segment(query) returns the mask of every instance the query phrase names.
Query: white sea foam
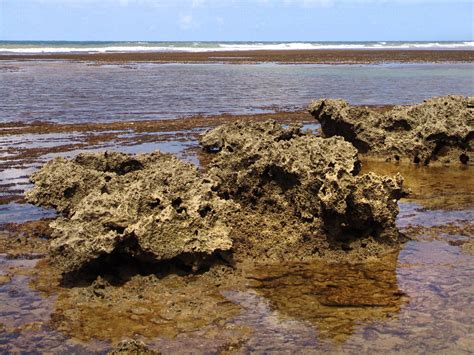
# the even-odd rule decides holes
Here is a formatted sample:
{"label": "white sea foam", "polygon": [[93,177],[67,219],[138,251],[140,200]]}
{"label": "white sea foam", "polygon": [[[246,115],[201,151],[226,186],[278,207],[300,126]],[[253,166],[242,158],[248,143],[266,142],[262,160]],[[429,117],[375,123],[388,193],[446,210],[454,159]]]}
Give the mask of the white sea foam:
{"label": "white sea foam", "polygon": [[461,49],[474,50],[474,41],[454,42],[382,42],[335,42],[331,43],[319,42],[296,42],[290,43],[286,42],[278,43],[261,42],[241,43],[196,42],[191,43],[169,42],[165,43],[149,42],[136,42],[103,44],[82,42],[62,44],[52,42],[36,43],[22,43],[0,42],[0,53],[29,54],[56,53],[102,53],[125,52],[210,52],[266,50],[300,50],[323,49],[435,49],[441,50],[445,49]]}

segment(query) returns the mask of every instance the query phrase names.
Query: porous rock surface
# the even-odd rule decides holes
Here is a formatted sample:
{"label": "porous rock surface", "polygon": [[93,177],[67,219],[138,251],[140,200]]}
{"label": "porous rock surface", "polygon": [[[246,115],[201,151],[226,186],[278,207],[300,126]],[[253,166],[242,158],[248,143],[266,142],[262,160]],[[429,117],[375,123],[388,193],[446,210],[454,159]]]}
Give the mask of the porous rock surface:
{"label": "porous rock surface", "polygon": [[449,165],[461,164],[466,165],[472,165],[474,161],[474,97],[446,96],[429,99],[420,104],[409,106],[395,106],[388,110],[383,110],[361,106],[351,106],[346,101],[337,99],[322,99],[312,102],[309,107],[309,111],[321,124],[322,133],[324,137],[342,136],[356,147],[359,152],[368,156],[389,161],[405,161],[426,165],[430,164]]}
{"label": "porous rock surface", "polygon": [[341,137],[323,139],[302,131],[299,124],[286,128],[273,121],[256,123],[239,121],[218,127],[202,135],[201,146],[214,157],[206,172],[200,172],[197,167],[179,160],[174,156],[158,152],[133,156],[114,152],[81,154],[72,159],[55,158],[30,177],[36,186],[26,194],[28,202],[57,209],[60,215],[51,225],[50,253],[52,262],[64,272],[76,271],[89,264],[114,263],[119,255],[124,260],[136,259],[154,263],[173,260],[189,267],[194,271],[209,263],[254,260],[308,260],[320,257],[343,258],[352,250],[362,258],[384,252],[389,247],[398,246],[402,238],[394,224],[398,211],[397,201],[404,193],[401,176],[383,177],[371,173],[362,175],[356,149]]}
{"label": "porous rock surface", "polygon": [[53,262],[65,272],[73,271],[102,256],[114,253],[123,253],[156,261],[179,258],[188,263],[197,263],[201,259],[216,252],[229,250],[232,245],[226,216],[238,206],[230,201],[221,200],[211,189],[211,183],[200,176],[196,167],[168,154],[156,153],[133,156],[114,152],[92,154],[81,154],[72,160],[57,158],[47,163],[30,178],[36,186],[26,194],[28,201],[35,204],[55,208],[62,215],[50,224],[53,230],[50,251]]}
{"label": "porous rock surface", "polygon": [[242,253],[256,257],[266,256],[275,259],[295,258],[306,259],[317,254],[326,254],[331,249],[341,250],[341,245],[350,240],[373,238],[378,242],[398,240],[400,236],[395,226],[395,219],[398,212],[397,200],[404,194],[401,175],[391,178],[378,176],[374,174],[358,175],[360,165],[355,148],[341,137],[324,139],[302,131],[298,124],[285,128],[275,122],[251,123],[241,121],[223,125],[203,134],[201,144],[205,150],[217,154],[209,166],[208,174],[215,184],[213,188],[223,198],[237,200],[244,210],[236,224],[243,223],[233,231],[234,249]]}
{"label": "porous rock surface", "polygon": [[108,353],[110,355],[119,355],[123,354],[128,355],[158,355],[162,353],[157,351],[152,350],[146,346],[146,344],[138,340],[132,339],[130,340],[124,340],[119,343],[115,348]]}

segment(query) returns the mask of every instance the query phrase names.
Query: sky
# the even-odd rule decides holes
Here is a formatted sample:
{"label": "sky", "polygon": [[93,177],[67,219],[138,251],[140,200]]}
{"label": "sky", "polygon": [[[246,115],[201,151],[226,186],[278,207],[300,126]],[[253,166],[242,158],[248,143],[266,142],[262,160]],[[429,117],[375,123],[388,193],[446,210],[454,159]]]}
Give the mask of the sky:
{"label": "sky", "polygon": [[472,41],[474,30],[474,1],[467,0],[233,0],[0,0],[0,40],[75,40],[90,41],[94,40],[155,41],[390,41],[425,40],[429,41],[456,40]]}

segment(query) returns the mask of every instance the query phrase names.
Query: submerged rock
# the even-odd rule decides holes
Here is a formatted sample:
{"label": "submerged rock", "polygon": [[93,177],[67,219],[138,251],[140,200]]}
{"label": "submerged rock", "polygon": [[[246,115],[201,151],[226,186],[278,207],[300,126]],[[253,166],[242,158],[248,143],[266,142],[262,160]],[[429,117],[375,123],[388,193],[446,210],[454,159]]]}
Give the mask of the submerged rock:
{"label": "submerged rock", "polygon": [[111,355],[125,354],[130,355],[157,355],[162,353],[157,351],[152,350],[146,346],[146,344],[138,340],[133,339],[131,340],[124,340],[119,343],[113,350],[108,353]]}
{"label": "submerged rock", "polygon": [[429,99],[420,104],[409,106],[396,106],[388,110],[383,110],[359,106],[350,106],[345,100],[323,99],[315,101],[309,106],[309,111],[321,124],[322,132],[325,137],[341,136],[354,145],[361,154],[389,161],[406,161],[425,165],[438,163],[444,165],[455,164],[472,165],[474,160],[474,111],[473,98],[458,96],[448,96]]}
{"label": "submerged rock", "polygon": [[403,194],[401,175],[391,178],[378,176],[374,174],[358,175],[360,166],[356,149],[340,137],[324,139],[301,131],[300,126],[283,127],[275,122],[270,121],[262,123],[235,122],[221,126],[204,134],[200,142],[205,150],[217,153],[209,168],[208,174],[215,184],[213,188],[222,198],[238,201],[245,212],[235,224],[240,226],[233,231],[234,250],[255,257],[268,257],[272,259],[306,259],[335,250],[342,251],[341,247],[351,248],[348,243],[355,240],[373,238],[379,241],[391,242],[399,240],[400,236],[395,226],[395,219],[398,212],[397,201]]}
{"label": "submerged rock", "polygon": [[108,254],[120,253],[157,261],[179,258],[184,262],[194,264],[217,251],[225,251],[231,249],[230,229],[226,221],[227,215],[238,207],[234,203],[221,199],[211,189],[211,183],[200,176],[196,167],[168,154],[157,153],[133,156],[120,153],[81,154],[71,161],[60,157],[51,161],[30,177],[36,187],[25,195],[31,203],[56,208],[63,215],[51,224],[53,230],[50,252],[53,262],[66,272],[76,270],[93,260]]}

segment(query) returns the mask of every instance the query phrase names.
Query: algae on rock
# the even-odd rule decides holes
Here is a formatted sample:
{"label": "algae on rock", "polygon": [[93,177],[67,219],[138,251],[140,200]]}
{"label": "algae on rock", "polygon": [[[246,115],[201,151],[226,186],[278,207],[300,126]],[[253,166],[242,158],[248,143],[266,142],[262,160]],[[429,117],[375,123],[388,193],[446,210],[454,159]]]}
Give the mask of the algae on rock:
{"label": "algae on rock", "polygon": [[455,164],[472,165],[474,160],[474,109],[473,98],[458,96],[447,96],[426,100],[420,104],[409,106],[396,106],[388,110],[383,110],[361,106],[350,106],[345,100],[331,99],[321,99],[311,103],[308,110],[321,124],[322,132],[325,137],[342,136],[356,147],[359,152],[368,156],[389,161],[406,161],[425,165],[432,164],[451,165]]}

